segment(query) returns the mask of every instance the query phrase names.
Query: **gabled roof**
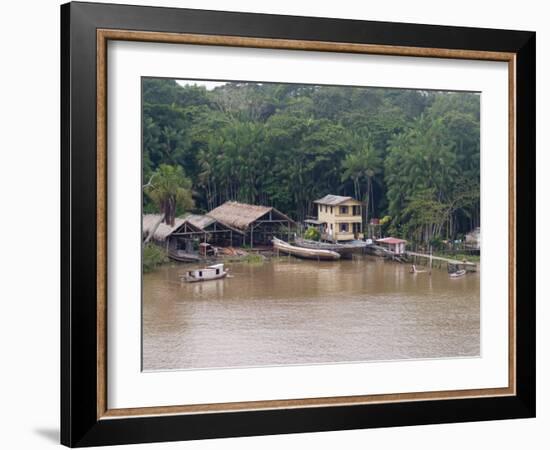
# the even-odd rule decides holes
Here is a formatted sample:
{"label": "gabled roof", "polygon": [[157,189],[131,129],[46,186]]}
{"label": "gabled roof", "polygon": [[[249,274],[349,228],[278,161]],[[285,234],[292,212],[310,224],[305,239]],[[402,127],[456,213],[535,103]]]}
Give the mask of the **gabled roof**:
{"label": "gabled roof", "polygon": [[202,215],[198,214],[189,214],[183,216],[185,223],[202,231],[212,231],[207,229],[214,224],[219,224],[222,228],[234,231],[242,234],[242,231],[222,222],[215,218],[207,214]]}
{"label": "gabled roof", "polygon": [[316,203],[326,205],[338,205],[342,203],[350,200],[360,202],[348,196],[342,196],[329,194],[327,195],[326,195],[320,199],[314,201],[314,203]]}
{"label": "gabled roof", "polygon": [[376,242],[390,244],[396,244],[405,243],[408,241],[401,239],[392,237],[389,237],[385,238],[377,239]]}
{"label": "gabled roof", "polygon": [[215,222],[217,220],[207,215],[192,214],[188,214],[183,217],[187,223],[189,223],[194,226],[198,228],[203,230]]}
{"label": "gabled roof", "polygon": [[208,216],[217,220],[222,223],[240,230],[246,230],[252,223],[261,218],[270,212],[274,213],[277,217],[288,221],[293,224],[295,223],[293,220],[276,209],[272,207],[258,205],[254,205],[231,201],[229,201],[214,209],[207,214]]}
{"label": "gabled roof", "polygon": [[145,214],[142,219],[143,227],[142,231],[145,236],[148,236],[155,227],[156,225],[156,229],[154,230],[153,239],[157,241],[164,241],[167,237],[184,223],[184,218],[175,218],[175,224],[173,227],[162,222],[159,225],[158,223],[162,218],[163,216],[159,214]]}

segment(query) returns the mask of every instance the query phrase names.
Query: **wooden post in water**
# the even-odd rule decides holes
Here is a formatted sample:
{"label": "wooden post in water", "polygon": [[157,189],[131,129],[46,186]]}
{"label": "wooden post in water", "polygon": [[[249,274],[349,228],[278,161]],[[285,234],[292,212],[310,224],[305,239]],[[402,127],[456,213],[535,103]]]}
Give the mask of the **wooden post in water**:
{"label": "wooden post in water", "polygon": [[290,243],[290,224],[288,220],[287,223],[287,242]]}
{"label": "wooden post in water", "polygon": [[250,236],[250,247],[252,250],[253,246],[253,232],[254,226],[251,227]]}

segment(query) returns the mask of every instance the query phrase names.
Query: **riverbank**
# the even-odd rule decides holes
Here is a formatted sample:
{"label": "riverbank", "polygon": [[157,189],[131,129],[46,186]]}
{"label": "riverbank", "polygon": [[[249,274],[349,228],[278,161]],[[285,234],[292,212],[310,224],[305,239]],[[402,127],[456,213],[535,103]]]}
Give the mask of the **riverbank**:
{"label": "riverbank", "polygon": [[147,243],[143,248],[142,257],[142,261],[143,273],[148,273],[153,271],[157,268],[165,264],[168,264],[170,261],[166,252],[163,248],[151,243]]}
{"label": "riverbank", "polygon": [[[231,251],[223,252],[219,252],[216,256],[212,255],[205,257],[201,262],[205,264],[241,262],[247,264],[260,264],[264,261],[276,257],[275,253],[270,248],[256,249],[257,250],[239,248],[237,252],[234,248],[221,249],[224,250],[231,249]],[[169,258],[165,249],[153,243],[144,245],[142,257],[143,273],[149,273],[166,266],[183,264]]]}
{"label": "riverbank", "polygon": [[[200,261],[204,264],[225,263],[241,262],[249,264],[260,264],[264,261],[279,257],[277,253],[272,247],[242,248],[226,247],[228,248],[219,248],[218,254],[205,257]],[[164,248],[158,246],[150,243],[144,247],[143,256],[143,273],[149,273],[165,265],[173,264],[176,262],[169,258]],[[447,259],[467,263],[475,264],[476,269],[479,269],[480,259],[479,255],[443,252],[436,252],[431,255],[435,258]],[[432,268],[443,269],[444,264],[440,261],[434,260]],[[366,254],[360,254],[353,257],[359,257],[366,256]],[[413,263],[416,258],[413,256]]]}

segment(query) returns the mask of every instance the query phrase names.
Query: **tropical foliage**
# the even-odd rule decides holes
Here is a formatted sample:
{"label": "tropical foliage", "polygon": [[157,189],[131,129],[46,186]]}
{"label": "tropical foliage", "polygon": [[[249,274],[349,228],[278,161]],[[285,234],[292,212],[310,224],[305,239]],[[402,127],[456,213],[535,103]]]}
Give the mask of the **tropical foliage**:
{"label": "tropical foliage", "polygon": [[144,191],[147,195],[154,203],[158,209],[163,215],[165,223],[174,226],[176,214],[181,212],[194,206],[191,190],[191,181],[185,177],[182,167],[178,165],[173,165],[161,164],[153,173],[150,178],[148,183],[144,186]]}
{"label": "tropical foliage", "polygon": [[149,243],[143,246],[143,272],[146,273],[153,271],[157,267],[169,261],[164,249],[152,243]]}
{"label": "tropical foliage", "polygon": [[271,205],[298,220],[315,215],[314,200],[328,193],[353,196],[365,202],[365,218],[390,216],[389,231],[399,236],[424,242],[444,238],[452,238],[479,225],[479,157],[480,135],[478,94],[395,89],[320,86],[288,84],[228,83],[211,90],[192,85],[180,85],[175,80],[143,79],[143,179],[151,184],[144,188],[144,211],[163,211],[169,221],[182,210],[205,212],[229,200]]}
{"label": "tropical foliage", "polygon": [[321,236],[320,237],[320,233],[318,229],[314,227],[308,227],[304,233],[304,237],[305,239],[319,241]]}

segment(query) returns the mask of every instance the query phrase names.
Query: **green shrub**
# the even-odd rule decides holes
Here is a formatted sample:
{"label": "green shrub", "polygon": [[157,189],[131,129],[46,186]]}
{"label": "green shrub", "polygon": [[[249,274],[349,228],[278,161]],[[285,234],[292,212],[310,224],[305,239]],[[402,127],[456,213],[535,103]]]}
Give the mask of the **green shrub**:
{"label": "green shrub", "polygon": [[318,229],[314,227],[308,227],[304,235],[305,239],[317,241],[319,241],[320,237],[320,233]]}
{"label": "green shrub", "polygon": [[262,254],[251,253],[243,256],[232,256],[223,258],[224,262],[242,263],[253,264],[261,264],[264,262],[265,258]]}
{"label": "green shrub", "polygon": [[147,243],[143,248],[143,257],[142,261],[143,265],[143,272],[145,273],[153,271],[157,267],[169,261],[165,250],[157,245],[151,243]]}
{"label": "green shrub", "polygon": [[380,225],[384,225],[388,224],[392,220],[391,216],[387,215],[380,219],[379,223]]}
{"label": "green shrub", "polygon": [[392,222],[392,217],[388,215],[385,215],[385,216],[381,218],[379,222],[380,226],[380,235],[383,236],[391,236],[395,234],[398,232],[396,224]]}
{"label": "green shrub", "polygon": [[265,259],[262,255],[258,254],[247,254],[242,260],[243,262],[251,264],[259,264],[263,263]]}

